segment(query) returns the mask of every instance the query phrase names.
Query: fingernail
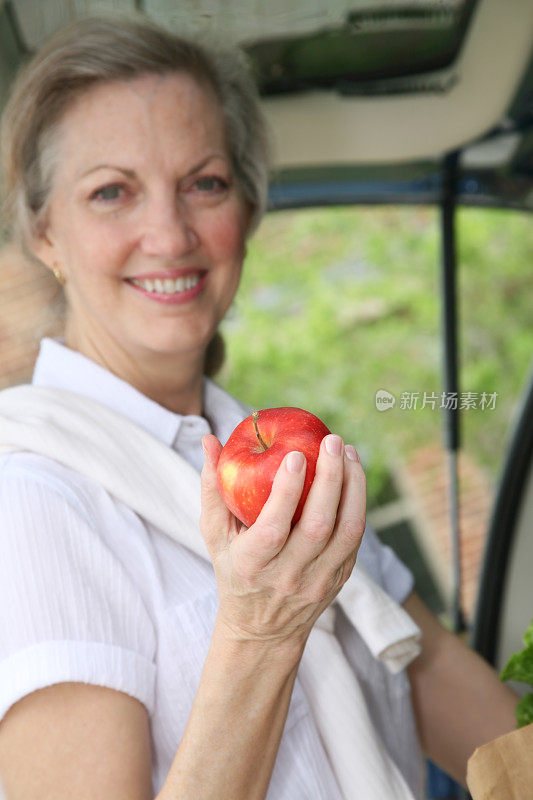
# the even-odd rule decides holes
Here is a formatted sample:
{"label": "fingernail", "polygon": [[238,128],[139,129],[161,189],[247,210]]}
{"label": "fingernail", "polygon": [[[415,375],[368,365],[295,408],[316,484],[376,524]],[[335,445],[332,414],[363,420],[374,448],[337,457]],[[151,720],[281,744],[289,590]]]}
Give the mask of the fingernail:
{"label": "fingernail", "polygon": [[340,456],[342,449],[342,445],[343,443],[341,437],[335,434],[329,434],[325,440],[325,446],[328,453],[333,456]]}
{"label": "fingernail", "polygon": [[300,472],[304,465],[305,459],[302,452],[297,451],[293,451],[288,454],[286,462],[287,471],[290,473],[296,473]]}
{"label": "fingernail", "polygon": [[355,448],[351,445],[346,445],[345,448],[346,457],[350,460],[353,461],[358,461],[360,460],[357,452]]}

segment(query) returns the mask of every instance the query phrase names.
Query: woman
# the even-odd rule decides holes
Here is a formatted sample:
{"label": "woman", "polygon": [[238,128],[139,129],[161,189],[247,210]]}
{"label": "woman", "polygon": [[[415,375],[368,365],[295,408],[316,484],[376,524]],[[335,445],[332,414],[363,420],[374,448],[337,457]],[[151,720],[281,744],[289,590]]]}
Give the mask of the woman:
{"label": "woman", "polygon": [[[53,272],[66,289],[65,339],[43,340],[31,383],[77,393],[117,412],[177,452],[198,471],[203,467],[201,529],[213,566],[165,536],[95,481],[35,452],[16,453],[0,458],[2,569],[0,772],[8,798],[85,797],[243,799],[339,800],[343,797],[301,683],[300,664],[314,624],[347,582],[357,557],[375,581],[410,612],[425,633],[423,653],[406,672],[389,676],[339,613],[335,631],[363,691],[375,729],[413,796],[420,796],[423,774],[410,694],[412,688],[419,735],[430,755],[463,780],[466,759],[476,745],[512,727],[514,698],[481,661],[441,628],[412,591],[412,576],[368,529],[360,547],[365,515],[365,478],[355,449],[333,434],[322,441],[316,477],[300,523],[288,534],[305,473],[301,454],[291,452],[280,467],[271,497],[254,527],[240,533],[217,493],[215,468],[222,443],[248,411],[205,376],[216,360],[217,328],[237,291],[246,244],[264,209],[267,175],[266,136],[252,85],[236,56],[220,55],[136,21],[85,20],[62,31],[29,64],[14,88],[3,122],[3,156],[13,230],[27,250]],[[469,708],[468,722],[457,732],[457,718]]]}

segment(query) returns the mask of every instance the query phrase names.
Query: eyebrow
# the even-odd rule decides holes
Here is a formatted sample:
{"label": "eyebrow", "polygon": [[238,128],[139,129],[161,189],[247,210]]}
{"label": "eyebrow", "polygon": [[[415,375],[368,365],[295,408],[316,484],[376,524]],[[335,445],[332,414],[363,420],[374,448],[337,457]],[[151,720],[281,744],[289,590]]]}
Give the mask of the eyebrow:
{"label": "eyebrow", "polygon": [[121,172],[132,179],[135,175],[135,171],[121,167],[117,165],[103,163],[94,166],[83,172],[76,175],[76,179],[80,179],[96,171],[103,169],[108,169],[115,170]]}
{"label": "eyebrow", "polygon": [[[128,177],[132,179],[136,177],[135,171],[130,169],[111,164],[103,163],[94,166],[83,172],[76,175],[76,181],[98,170],[105,169],[115,170],[121,172]],[[188,172],[186,176],[193,174],[202,169],[212,160],[219,159],[229,162],[228,157],[222,154],[215,153],[210,155],[197,164]]]}

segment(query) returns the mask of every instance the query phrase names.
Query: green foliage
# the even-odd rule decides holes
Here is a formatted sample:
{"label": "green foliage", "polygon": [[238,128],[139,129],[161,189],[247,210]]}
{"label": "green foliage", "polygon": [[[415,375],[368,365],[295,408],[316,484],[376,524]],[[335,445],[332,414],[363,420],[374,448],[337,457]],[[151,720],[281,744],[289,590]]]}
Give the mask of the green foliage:
{"label": "green foliage", "polygon": [[[523,642],[525,647],[533,647],[533,618],[531,622],[523,637]],[[533,683],[533,679],[531,682]]]}
{"label": "green foliage", "polygon": [[533,694],[529,693],[518,702],[516,707],[517,727],[521,727],[533,723]]}
{"label": "green foliage", "polygon": [[[218,380],[227,389],[255,407],[294,405],[309,409],[359,450],[367,474],[369,508],[387,496],[390,465],[408,452],[442,439],[442,410],[420,407],[424,392],[442,392],[440,237],[437,211],[424,208],[346,208],[279,212],[267,216],[251,243],[238,295],[222,327],[229,358]],[[463,444],[494,478],[500,473],[505,443],[530,366],[533,343],[531,331],[533,227],[529,215],[513,212],[468,209],[459,212],[459,301],[461,391],[498,393],[495,410],[470,409],[462,412]],[[377,411],[374,396],[382,388],[396,395],[396,406],[386,411]],[[401,392],[420,392],[417,410],[400,409]]]}
{"label": "green foliage", "polygon": [[[502,681],[512,680],[528,684],[533,687],[533,618],[523,637],[524,648],[519,652],[512,654],[507,663],[501,672],[500,677]],[[517,726],[521,727],[533,722],[533,694],[528,693],[517,703],[516,710]]]}
{"label": "green foliage", "polygon": [[529,646],[521,651],[512,655],[501,673],[501,680],[512,680],[533,685],[533,646]]}

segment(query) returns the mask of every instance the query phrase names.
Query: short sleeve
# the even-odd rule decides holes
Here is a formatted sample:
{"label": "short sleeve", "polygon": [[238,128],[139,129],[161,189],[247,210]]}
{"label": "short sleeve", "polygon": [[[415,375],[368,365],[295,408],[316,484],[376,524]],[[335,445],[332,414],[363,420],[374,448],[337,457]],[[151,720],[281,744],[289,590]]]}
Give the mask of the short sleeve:
{"label": "short sleeve", "polygon": [[407,566],[403,563],[389,546],[382,544],[374,530],[367,524],[358,555],[358,561],[369,573],[378,584],[399,604],[403,604],[414,587],[414,576]]}
{"label": "short sleeve", "polygon": [[109,687],[137,697],[152,714],[155,688],[155,632],[153,623],[138,588],[99,532],[102,522],[91,515],[91,511],[68,485],[10,464],[9,458],[0,472],[0,720],[16,701],[39,688],[65,681],[81,682]]}

